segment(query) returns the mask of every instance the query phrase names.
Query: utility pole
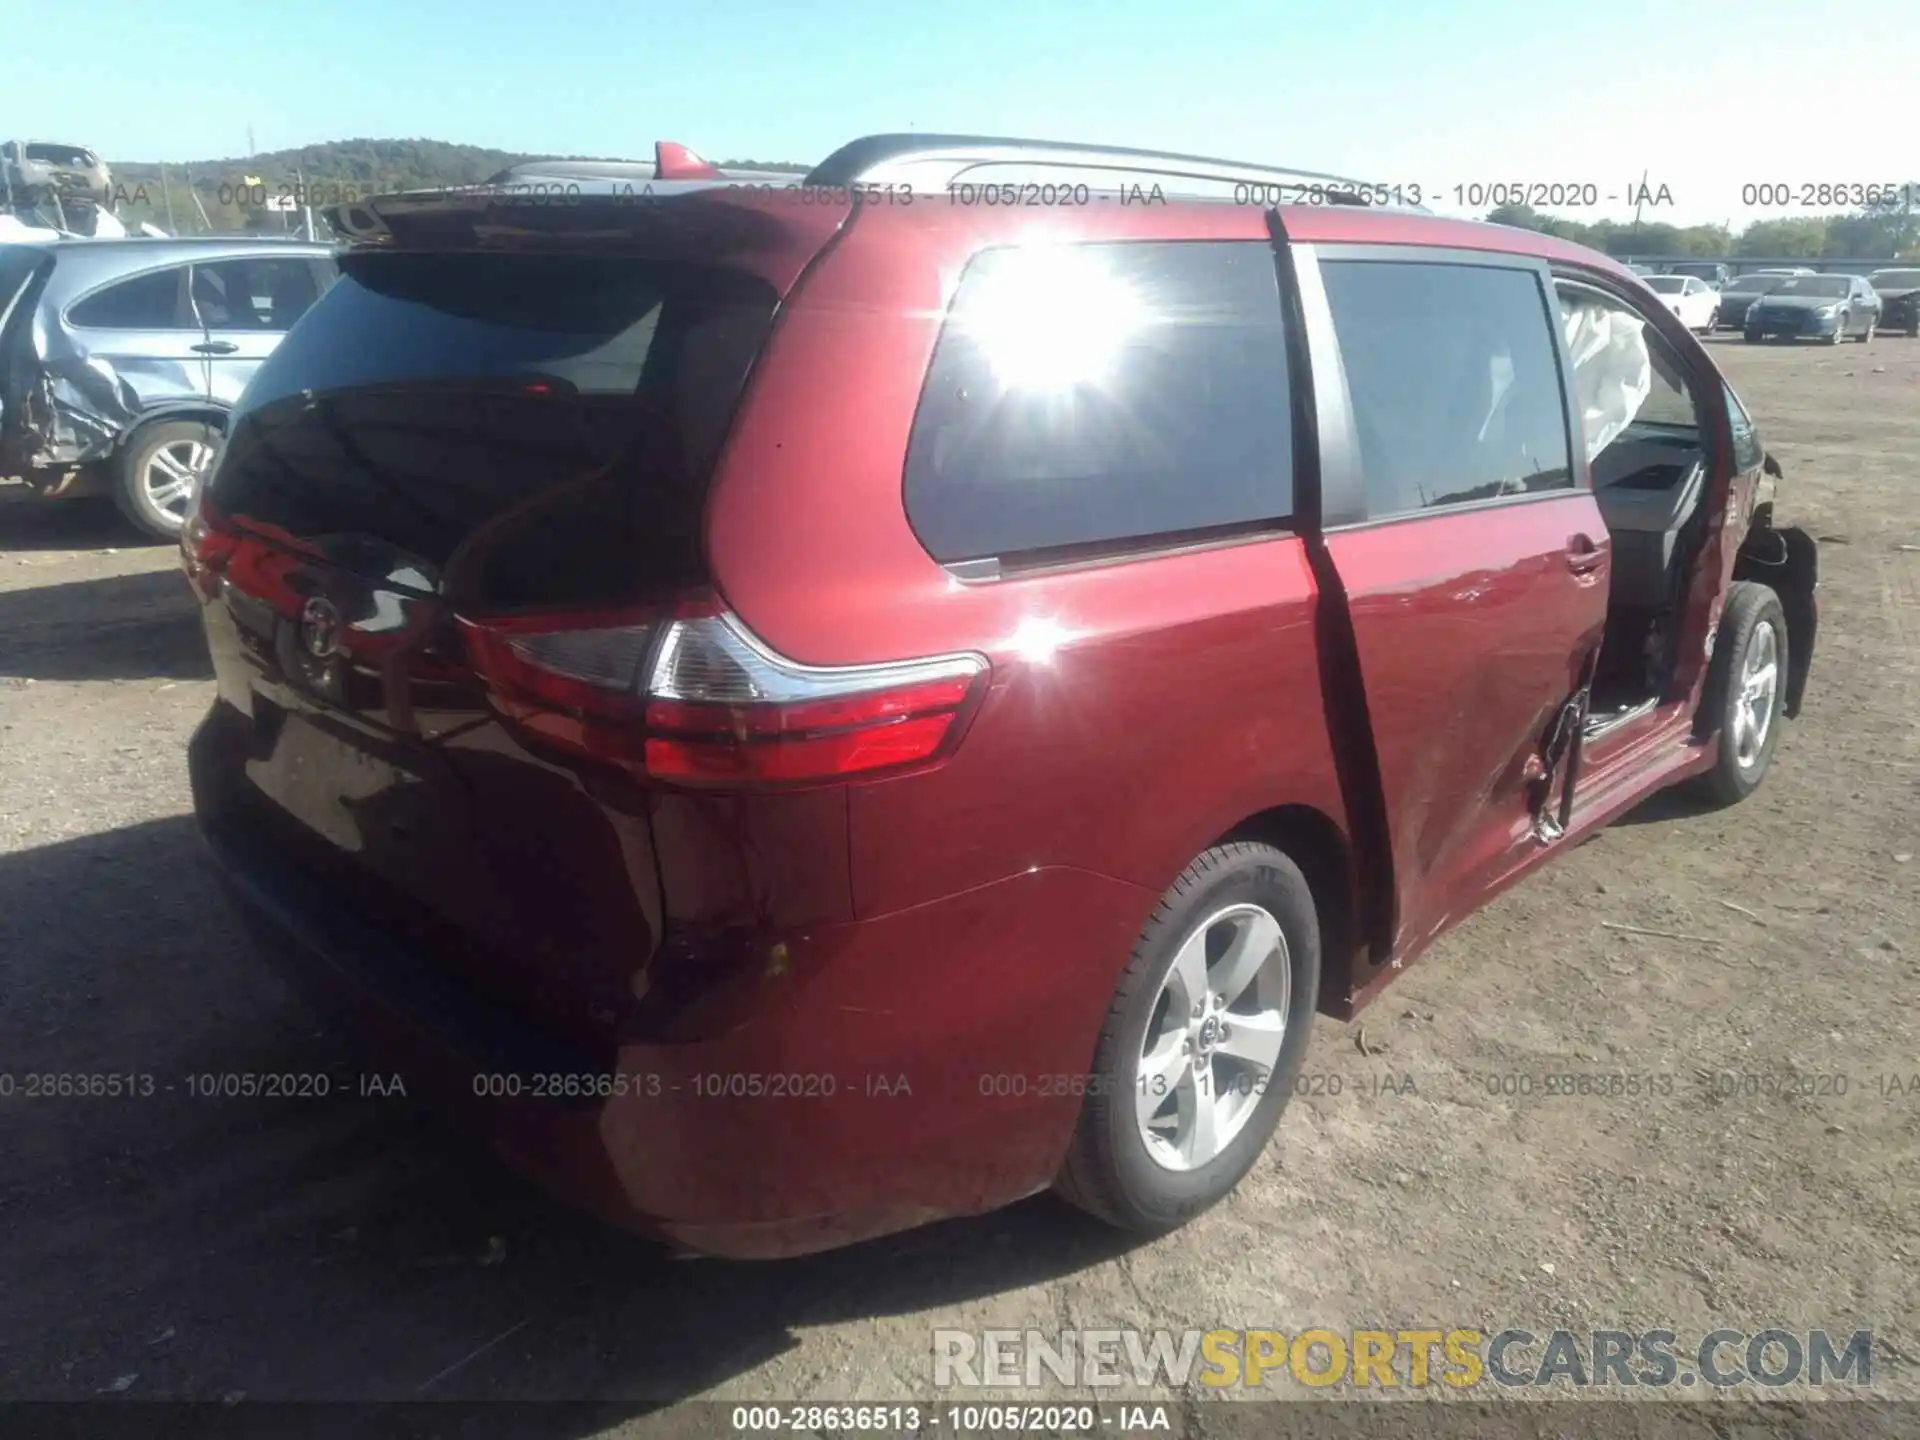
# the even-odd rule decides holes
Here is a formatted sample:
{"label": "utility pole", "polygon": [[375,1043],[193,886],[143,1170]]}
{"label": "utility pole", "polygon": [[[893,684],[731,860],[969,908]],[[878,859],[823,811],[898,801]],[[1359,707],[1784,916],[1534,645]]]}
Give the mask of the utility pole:
{"label": "utility pole", "polygon": [[165,164],[163,162],[160,166],[160,176],[168,223],[168,230],[170,234],[178,234],[175,220]]}

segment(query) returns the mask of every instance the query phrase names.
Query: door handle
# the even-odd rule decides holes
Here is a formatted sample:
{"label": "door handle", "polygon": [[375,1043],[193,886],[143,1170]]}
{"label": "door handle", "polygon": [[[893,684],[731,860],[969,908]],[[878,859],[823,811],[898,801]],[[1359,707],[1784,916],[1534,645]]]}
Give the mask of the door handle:
{"label": "door handle", "polygon": [[190,349],[196,353],[214,355],[221,355],[234,353],[239,349],[238,345],[232,342],[220,341],[210,341],[192,345]]}
{"label": "door handle", "polygon": [[1569,539],[1565,555],[1565,561],[1568,569],[1577,574],[1589,573],[1602,567],[1606,563],[1607,551],[1596,545],[1590,537],[1584,534],[1577,534]]}

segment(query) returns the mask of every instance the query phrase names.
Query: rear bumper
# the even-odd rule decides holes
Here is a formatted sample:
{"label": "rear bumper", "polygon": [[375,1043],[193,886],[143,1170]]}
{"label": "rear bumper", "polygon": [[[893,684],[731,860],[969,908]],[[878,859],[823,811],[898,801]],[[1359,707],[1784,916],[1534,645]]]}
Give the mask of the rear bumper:
{"label": "rear bumper", "polygon": [[786,937],[743,983],[754,992],[738,1024],[705,1039],[623,1041],[612,1067],[571,1050],[471,990],[427,955],[343,912],[315,882],[210,820],[205,725],[191,749],[196,805],[218,871],[264,956],[322,1011],[348,1023],[376,1067],[563,1199],[615,1223],[702,1253],[762,1259],[834,1247],[947,1216],[987,1211],[1051,1184],[1078,1118],[1084,1077],[1117,974],[1156,896],[1080,870],[1043,869],[886,917]]}

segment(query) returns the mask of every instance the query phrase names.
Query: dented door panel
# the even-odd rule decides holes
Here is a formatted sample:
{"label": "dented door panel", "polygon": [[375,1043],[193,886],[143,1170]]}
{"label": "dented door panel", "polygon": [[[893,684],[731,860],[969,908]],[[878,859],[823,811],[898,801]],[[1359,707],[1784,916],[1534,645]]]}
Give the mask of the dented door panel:
{"label": "dented door panel", "polygon": [[1479,903],[1486,879],[1509,866],[1514,851],[1529,848],[1538,800],[1538,760],[1562,706],[1579,690],[1604,626],[1605,563],[1581,576],[1568,572],[1566,554],[1570,535],[1606,536],[1590,494],[1571,491],[1563,497],[1503,508],[1421,518],[1332,534],[1326,543],[1346,590],[1377,751],[1398,895],[1395,955],[1410,956]]}

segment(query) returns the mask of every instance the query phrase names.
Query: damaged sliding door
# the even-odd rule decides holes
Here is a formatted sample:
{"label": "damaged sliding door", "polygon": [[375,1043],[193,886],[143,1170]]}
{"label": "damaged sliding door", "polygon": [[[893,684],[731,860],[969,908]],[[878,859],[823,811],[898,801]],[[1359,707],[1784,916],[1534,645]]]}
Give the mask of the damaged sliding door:
{"label": "damaged sliding door", "polygon": [[1316,246],[1311,268],[1295,247],[1309,329],[1315,336],[1314,371],[1339,376],[1339,390],[1320,418],[1327,551],[1345,596],[1373,739],[1394,875],[1394,956],[1408,959],[1484,894],[1487,885],[1540,853],[1541,819],[1557,824],[1575,782],[1587,690],[1605,622],[1611,544],[1574,453],[1546,266],[1519,258],[1404,246]]}

